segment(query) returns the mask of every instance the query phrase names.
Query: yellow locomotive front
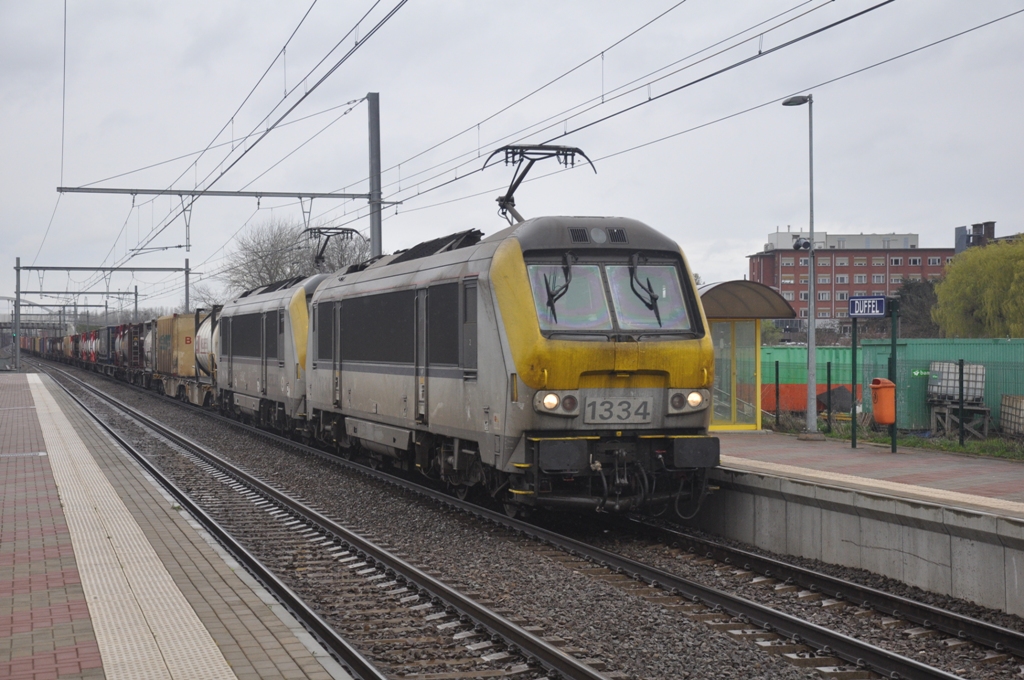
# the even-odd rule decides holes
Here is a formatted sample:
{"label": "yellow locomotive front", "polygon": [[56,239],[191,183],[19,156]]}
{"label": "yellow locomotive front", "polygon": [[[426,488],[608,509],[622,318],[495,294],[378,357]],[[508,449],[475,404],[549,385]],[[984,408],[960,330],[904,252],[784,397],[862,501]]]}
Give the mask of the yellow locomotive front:
{"label": "yellow locomotive front", "polygon": [[491,275],[508,349],[515,367],[508,424],[519,430],[519,445],[503,470],[509,475],[510,510],[518,506],[611,510],[637,509],[658,512],[673,506],[681,515],[695,511],[706,486],[706,470],[719,462],[718,439],[708,436],[714,360],[706,322],[687,262],[677,244],[641,222],[618,218],[542,218],[521,224],[494,254]]}

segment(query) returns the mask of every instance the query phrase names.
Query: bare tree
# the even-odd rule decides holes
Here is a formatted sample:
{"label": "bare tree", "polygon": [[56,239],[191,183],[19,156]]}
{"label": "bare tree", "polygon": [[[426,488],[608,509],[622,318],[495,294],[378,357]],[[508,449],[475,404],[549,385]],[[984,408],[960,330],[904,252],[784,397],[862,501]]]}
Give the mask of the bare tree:
{"label": "bare tree", "polygon": [[336,237],[331,239],[324,253],[324,262],[318,267],[315,263],[317,240],[308,238],[301,225],[277,219],[273,219],[250,228],[239,237],[228,268],[223,276],[230,291],[239,292],[252,289],[286,279],[302,276],[309,276],[319,272],[331,272],[339,270],[348,265],[368,259],[370,245],[365,239]]}

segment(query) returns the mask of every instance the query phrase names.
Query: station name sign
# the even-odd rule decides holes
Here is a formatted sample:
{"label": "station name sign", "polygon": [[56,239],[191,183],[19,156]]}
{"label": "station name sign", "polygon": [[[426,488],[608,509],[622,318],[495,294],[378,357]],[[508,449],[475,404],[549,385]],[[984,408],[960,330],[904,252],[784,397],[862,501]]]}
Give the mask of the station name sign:
{"label": "station name sign", "polygon": [[849,298],[849,316],[852,318],[882,318],[887,316],[886,299],[884,296],[864,296],[862,297],[853,297]]}

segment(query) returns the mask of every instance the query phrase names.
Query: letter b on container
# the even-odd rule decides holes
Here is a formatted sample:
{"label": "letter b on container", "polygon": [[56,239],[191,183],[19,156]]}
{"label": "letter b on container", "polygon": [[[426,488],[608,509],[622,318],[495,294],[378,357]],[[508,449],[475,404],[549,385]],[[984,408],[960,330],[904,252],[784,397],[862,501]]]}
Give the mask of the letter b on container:
{"label": "letter b on container", "polygon": [[871,383],[872,403],[872,411],[875,422],[882,425],[893,425],[896,419],[895,398],[895,385],[892,381],[882,378],[874,378]]}

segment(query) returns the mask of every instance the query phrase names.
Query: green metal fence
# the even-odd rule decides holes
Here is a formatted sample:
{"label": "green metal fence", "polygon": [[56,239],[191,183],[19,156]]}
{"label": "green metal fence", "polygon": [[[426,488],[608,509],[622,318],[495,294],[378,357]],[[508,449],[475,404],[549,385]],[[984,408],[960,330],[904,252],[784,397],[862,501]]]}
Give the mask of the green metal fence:
{"label": "green metal fence", "polygon": [[[1003,395],[1024,395],[1024,339],[910,339],[897,341],[897,410],[898,428],[922,431],[931,429],[928,385],[934,362],[957,362],[962,358],[965,363],[984,366],[983,404],[990,410],[994,426],[999,427],[1003,419],[1001,411]],[[781,385],[781,405],[784,410],[798,410],[793,405],[794,399],[787,400],[787,384],[791,395],[796,384],[806,387],[806,347],[762,347],[762,402],[771,406],[767,410],[774,407],[775,362],[779,361],[779,381]],[[891,345],[889,340],[869,340],[863,342],[857,357],[858,382],[863,396],[863,410],[871,411],[870,385],[872,378],[887,378]],[[826,364],[832,362],[832,388],[844,385],[851,389],[851,349],[847,347],[819,347],[816,352],[818,393],[824,393],[826,386]],[[802,396],[798,401],[801,412],[805,407],[806,398]]]}

